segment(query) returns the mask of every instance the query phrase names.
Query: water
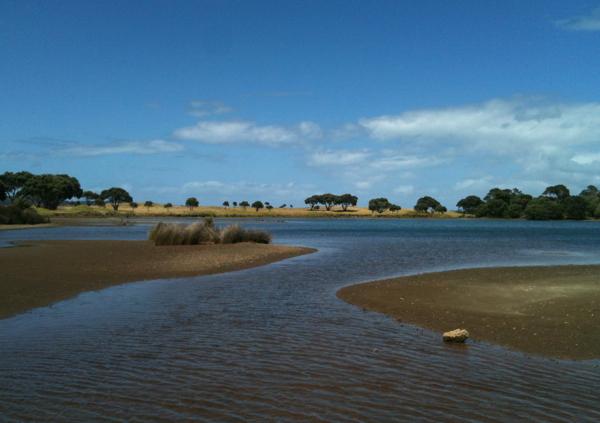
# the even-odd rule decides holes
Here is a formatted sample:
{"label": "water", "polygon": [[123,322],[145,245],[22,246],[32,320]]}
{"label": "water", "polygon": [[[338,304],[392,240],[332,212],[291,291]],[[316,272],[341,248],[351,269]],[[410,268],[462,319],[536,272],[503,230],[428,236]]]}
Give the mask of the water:
{"label": "water", "polygon": [[[277,421],[600,421],[600,361],[574,362],[533,357],[478,341],[462,347],[444,345],[435,333],[399,323],[380,314],[360,310],[337,299],[335,293],[342,285],[396,275],[477,266],[583,263],[600,263],[600,224],[593,222],[524,222],[443,220],[337,220],[245,221],[245,225],[270,230],[278,243],[316,247],[320,252],[258,268],[221,275],[132,283],[91,293],[0,321],[0,421]],[[16,239],[144,239],[149,226],[142,224],[128,227],[79,227],[0,232],[0,246]]]}

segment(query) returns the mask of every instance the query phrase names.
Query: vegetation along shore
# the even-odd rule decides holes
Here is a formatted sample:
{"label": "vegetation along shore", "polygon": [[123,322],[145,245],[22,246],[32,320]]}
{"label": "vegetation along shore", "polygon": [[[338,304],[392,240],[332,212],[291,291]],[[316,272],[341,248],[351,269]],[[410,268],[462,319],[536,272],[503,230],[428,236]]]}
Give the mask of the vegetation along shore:
{"label": "vegetation along shore", "polygon": [[368,310],[384,313],[400,321],[425,327],[440,332],[458,328],[466,328],[474,339],[491,342],[528,353],[566,359],[600,359],[600,333],[597,329],[600,323],[600,265],[584,266],[519,267],[471,269],[416,275],[349,286],[338,291],[338,297],[350,303]]}

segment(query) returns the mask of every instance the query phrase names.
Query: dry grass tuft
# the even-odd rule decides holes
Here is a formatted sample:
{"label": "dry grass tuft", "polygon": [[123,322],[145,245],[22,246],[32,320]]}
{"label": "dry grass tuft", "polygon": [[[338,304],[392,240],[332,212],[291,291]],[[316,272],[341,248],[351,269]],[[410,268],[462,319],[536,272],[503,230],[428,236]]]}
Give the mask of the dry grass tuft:
{"label": "dry grass tuft", "polygon": [[213,243],[217,243],[230,244],[242,242],[251,242],[267,244],[271,243],[271,235],[265,231],[255,230],[247,230],[237,225],[232,225],[220,230],[214,226],[214,222],[212,218],[205,218],[203,222],[198,222],[188,225],[160,222],[152,228],[149,234],[149,240],[154,241],[155,245],[193,245]]}

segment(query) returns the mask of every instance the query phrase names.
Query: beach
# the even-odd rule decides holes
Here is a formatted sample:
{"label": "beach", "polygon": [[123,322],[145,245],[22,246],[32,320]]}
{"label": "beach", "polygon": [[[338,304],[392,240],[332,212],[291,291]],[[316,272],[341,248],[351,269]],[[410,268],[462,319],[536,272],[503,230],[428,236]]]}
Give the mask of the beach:
{"label": "beach", "polygon": [[247,243],[220,245],[164,246],[157,247],[149,241],[34,241],[17,243],[15,248],[0,248],[0,266],[3,270],[0,285],[0,319],[37,307],[45,306],[74,296],[84,291],[97,290],[113,285],[129,282],[155,279],[185,277],[219,273],[250,268],[313,252],[314,249],[288,246]]}
{"label": "beach", "polygon": [[467,329],[473,339],[497,344],[527,353],[565,359],[600,359],[600,266],[582,265],[574,266],[517,267],[482,268],[423,274],[360,284],[346,287],[338,291],[338,297],[350,303],[368,310],[383,313],[405,323],[416,325],[440,332],[461,328]]}

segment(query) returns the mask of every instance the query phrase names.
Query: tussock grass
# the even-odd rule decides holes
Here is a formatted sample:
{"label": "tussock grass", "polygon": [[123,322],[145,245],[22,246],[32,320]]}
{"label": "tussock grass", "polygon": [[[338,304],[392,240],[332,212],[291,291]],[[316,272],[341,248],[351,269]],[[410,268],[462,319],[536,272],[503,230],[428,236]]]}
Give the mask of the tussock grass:
{"label": "tussock grass", "polygon": [[160,222],[152,228],[149,234],[149,240],[153,241],[157,246],[164,245],[184,245],[215,244],[219,243],[228,244],[243,242],[251,242],[267,244],[271,242],[271,235],[265,231],[255,230],[247,230],[237,225],[231,225],[221,230],[214,225],[214,220],[210,217],[201,222],[196,222],[189,225]]}

